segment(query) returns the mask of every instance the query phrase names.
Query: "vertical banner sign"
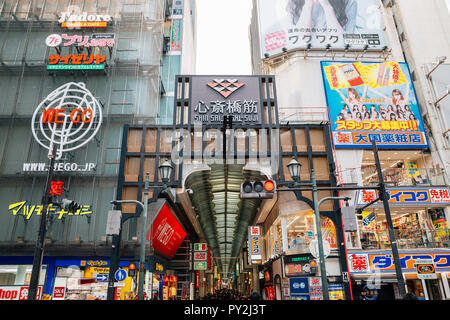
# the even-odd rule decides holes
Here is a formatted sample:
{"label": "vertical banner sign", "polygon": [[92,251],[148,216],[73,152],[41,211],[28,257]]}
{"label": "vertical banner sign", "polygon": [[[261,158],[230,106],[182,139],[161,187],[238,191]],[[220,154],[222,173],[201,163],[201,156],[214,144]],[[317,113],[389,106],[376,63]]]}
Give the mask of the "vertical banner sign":
{"label": "vertical banner sign", "polygon": [[341,62],[321,61],[324,84],[333,136],[333,141],[336,148],[348,148],[352,149],[371,148],[373,139],[377,142],[378,148],[428,148],[423,122],[408,66],[406,63],[398,62],[376,63],[368,62]]}
{"label": "vertical banner sign", "polygon": [[181,51],[181,40],[182,20],[180,19],[173,19],[172,21],[171,32],[170,51]]}
{"label": "vertical banner sign", "polygon": [[347,45],[352,49],[362,49],[367,47],[373,50],[383,50],[385,44],[377,0],[316,1],[282,0],[272,1],[258,0],[257,3],[261,50],[261,56],[280,54],[284,47],[288,50],[309,48],[325,48],[329,46],[333,49],[344,49]]}
{"label": "vertical banner sign", "polygon": [[261,231],[261,227],[257,226],[250,226],[248,229],[248,234],[249,256],[249,264],[261,264],[263,259],[263,239]]}

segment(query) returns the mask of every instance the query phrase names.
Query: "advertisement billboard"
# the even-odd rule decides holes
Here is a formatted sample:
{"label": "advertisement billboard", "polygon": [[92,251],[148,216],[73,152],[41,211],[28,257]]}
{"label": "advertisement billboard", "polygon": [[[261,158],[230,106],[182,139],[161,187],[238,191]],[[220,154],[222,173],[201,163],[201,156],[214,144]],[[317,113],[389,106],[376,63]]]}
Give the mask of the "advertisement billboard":
{"label": "advertisement billboard", "polygon": [[361,49],[366,48],[376,50],[382,50],[386,45],[383,34],[377,0],[312,1],[298,0],[284,0],[268,1],[258,0],[259,32],[262,56],[281,53],[284,47],[288,50],[309,47],[313,49],[330,47],[334,49],[344,49],[347,45],[352,49]]}
{"label": "advertisement billboard", "polygon": [[426,137],[422,118],[408,66],[405,62],[387,62],[383,63],[369,62],[353,62],[321,61],[322,73],[330,120],[333,137],[333,142],[336,149],[340,148],[359,149],[372,147],[372,140],[376,140],[378,148],[400,148],[411,149],[428,147],[428,142]]}

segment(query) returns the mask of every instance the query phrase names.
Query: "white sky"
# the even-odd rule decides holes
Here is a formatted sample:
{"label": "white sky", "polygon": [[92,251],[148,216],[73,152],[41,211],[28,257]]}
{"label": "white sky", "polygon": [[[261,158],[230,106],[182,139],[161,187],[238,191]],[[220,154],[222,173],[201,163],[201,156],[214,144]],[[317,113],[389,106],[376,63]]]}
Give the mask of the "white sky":
{"label": "white sky", "polygon": [[249,42],[248,29],[251,19],[252,0],[196,0],[197,6],[197,53],[196,70],[198,75],[251,75],[250,43]]}

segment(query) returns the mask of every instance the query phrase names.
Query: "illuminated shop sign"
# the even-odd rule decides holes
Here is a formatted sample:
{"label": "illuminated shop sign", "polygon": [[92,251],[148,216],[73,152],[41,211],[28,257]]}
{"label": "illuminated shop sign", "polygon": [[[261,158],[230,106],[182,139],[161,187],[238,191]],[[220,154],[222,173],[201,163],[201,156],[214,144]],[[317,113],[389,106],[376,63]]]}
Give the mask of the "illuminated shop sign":
{"label": "illuminated shop sign", "polygon": [[[66,56],[62,57],[58,54],[49,56],[49,65],[47,65],[47,70],[85,70],[89,69],[102,70],[106,67],[102,64],[106,61],[106,56],[97,54],[96,55],[90,54],[69,54]],[[59,64],[62,62],[64,64]]]}
{"label": "illuminated shop sign", "polygon": [[46,45],[50,47],[56,47],[61,45],[64,47],[68,46],[87,47],[113,47],[115,43],[114,34],[100,34],[84,35],[76,34],[78,35],[58,34],[50,34],[46,39]]}
{"label": "illuminated shop sign", "polygon": [[61,27],[66,28],[106,28],[109,22],[113,21],[111,15],[93,14],[88,14],[87,12],[83,12],[80,14],[71,14],[71,12],[62,12],[61,17],[58,22],[61,23]]}
{"label": "illuminated shop sign", "polygon": [[[386,272],[395,272],[395,264],[391,253],[385,252],[375,253],[351,253],[347,255],[349,264],[349,269],[351,273],[363,273]],[[432,252],[434,253],[417,251],[415,252],[400,252],[399,254],[401,267],[404,272],[417,272],[417,265],[419,265],[422,260],[430,260],[434,265],[436,271],[446,272],[450,271],[450,252]]]}
{"label": "illuminated shop sign", "polygon": [[223,124],[224,116],[232,116],[233,124],[252,125],[262,124],[261,116],[260,93],[259,78],[250,76],[237,78],[229,77],[220,78],[203,76],[192,76],[192,94],[191,123],[200,122],[203,124]]}
{"label": "illuminated shop sign", "polygon": [[312,275],[316,274],[317,270],[317,265],[315,261],[313,256],[309,254],[304,255],[286,256],[284,258],[284,270],[286,276],[303,276]]}
{"label": "illuminated shop sign", "polygon": [[[450,204],[450,193],[449,188],[422,188],[420,189],[388,189],[387,192],[389,205],[425,205]],[[362,206],[375,200],[378,196],[378,191],[374,190],[359,190],[357,194],[356,206]],[[378,201],[373,205],[382,205],[382,202]]]}
{"label": "illuminated shop sign", "polygon": [[[42,204],[38,204],[28,205],[26,200],[19,202],[8,205],[8,209],[12,215],[16,216],[19,215],[23,215],[26,220],[29,220],[33,215],[40,216],[43,212],[44,207]],[[69,212],[63,208],[60,208],[50,203],[47,207],[45,214],[47,215],[51,214],[57,216],[59,220],[66,216],[79,216],[88,215],[92,214],[92,209],[90,205],[81,205],[79,209],[74,212]]]}
{"label": "illuminated shop sign", "polygon": [[36,109],[32,117],[31,125],[34,138],[40,145],[50,151],[56,146],[56,160],[59,160],[64,152],[72,151],[82,147],[92,140],[97,133],[102,123],[102,107],[98,101],[86,87],[84,83],[69,82],[52,91],[39,105]]}
{"label": "illuminated shop sign", "polygon": [[261,227],[259,226],[249,226],[248,229],[248,248],[249,246],[248,254],[248,258],[249,264],[262,264],[264,250],[263,249],[263,242],[264,240],[262,234]]}

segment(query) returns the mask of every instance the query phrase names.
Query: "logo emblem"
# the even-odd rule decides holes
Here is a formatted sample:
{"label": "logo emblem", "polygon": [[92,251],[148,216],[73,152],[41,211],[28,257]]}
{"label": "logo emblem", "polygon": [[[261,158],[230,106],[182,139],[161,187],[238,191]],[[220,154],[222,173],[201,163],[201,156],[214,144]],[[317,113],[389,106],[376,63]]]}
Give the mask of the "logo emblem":
{"label": "logo emblem", "polygon": [[56,147],[55,160],[61,159],[63,153],[75,150],[84,146],[97,134],[102,122],[102,107],[98,101],[86,87],[84,83],[79,83],[71,82],[61,86],[49,94],[38,106],[33,115],[31,123],[32,131],[34,138],[40,145],[49,150],[49,156],[52,152],[54,147]]}
{"label": "logo emblem", "polygon": [[244,83],[238,82],[238,79],[214,79],[213,82],[208,83],[207,86],[213,89],[219,93],[225,98],[227,98],[233,93],[245,85]]}

